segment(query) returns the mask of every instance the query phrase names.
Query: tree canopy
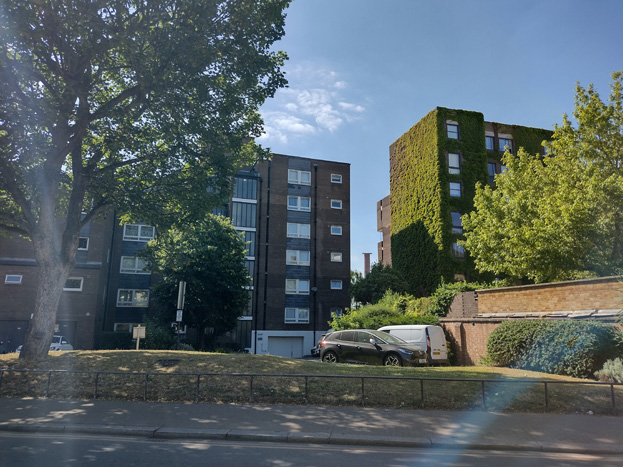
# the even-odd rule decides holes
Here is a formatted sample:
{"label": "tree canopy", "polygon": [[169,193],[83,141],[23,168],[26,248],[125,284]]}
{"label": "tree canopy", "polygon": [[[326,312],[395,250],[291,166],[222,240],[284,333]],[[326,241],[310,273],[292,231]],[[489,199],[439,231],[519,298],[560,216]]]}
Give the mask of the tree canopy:
{"label": "tree canopy", "polygon": [[35,308],[20,358],[44,359],[53,333],[55,316],[62,289],[74,261],[80,228],[99,214],[113,206],[128,219],[166,224],[174,219],[199,217],[227,191],[229,177],[241,164],[264,152],[248,139],[261,133],[263,124],[257,108],[286,82],[281,68],[287,56],[272,47],[284,34],[284,12],[289,0],[4,0],[0,9],[0,211],[0,230],[30,238],[39,267],[39,285]]}
{"label": "tree canopy", "polygon": [[186,281],[186,294],[183,317],[183,323],[196,330],[199,339],[198,346],[203,351],[206,347],[206,329],[213,328],[212,336],[216,337],[233,329],[236,325],[237,319],[248,306],[249,298],[247,287],[249,283],[249,274],[244,264],[246,247],[242,238],[231,225],[230,220],[226,218],[209,214],[203,219],[183,227],[174,227],[158,236],[139,254],[147,260],[148,268],[162,276],[162,281],[155,285],[153,293],[163,307],[162,314],[168,318],[168,322],[175,321],[179,281]]}
{"label": "tree canopy", "polygon": [[362,304],[368,304],[377,303],[384,295],[388,290],[401,294],[406,293],[408,285],[397,270],[388,265],[387,266],[380,263],[376,263],[372,267],[369,273],[364,277],[361,275],[351,274],[351,282],[350,293],[353,300]]}
{"label": "tree canopy", "polygon": [[623,99],[622,72],[612,74],[613,81],[608,102],[604,102],[591,84],[586,89],[578,84],[576,90],[574,117],[575,123],[565,115],[560,126],[556,125],[552,140],[544,143],[547,149],[547,155],[530,154],[520,149],[516,156],[506,152],[503,158],[507,171],[496,176],[496,187],[478,185],[474,202],[475,211],[464,216],[465,246],[474,259],[478,269],[515,278],[528,278],[536,282],[563,280],[589,276],[619,274],[623,265],[623,174],[620,169],[623,156]]}

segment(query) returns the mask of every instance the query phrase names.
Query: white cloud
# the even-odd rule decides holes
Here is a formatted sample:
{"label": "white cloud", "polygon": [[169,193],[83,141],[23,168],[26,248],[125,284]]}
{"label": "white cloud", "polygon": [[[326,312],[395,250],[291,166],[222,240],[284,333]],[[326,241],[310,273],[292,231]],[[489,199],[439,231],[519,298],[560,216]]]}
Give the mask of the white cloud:
{"label": "white cloud", "polygon": [[269,100],[262,108],[262,113],[265,123],[265,134],[258,140],[265,143],[274,142],[286,143],[289,138],[295,138],[318,134],[325,131],[335,132],[346,123],[356,120],[366,111],[362,105],[352,103],[345,94],[348,89],[348,82],[339,79],[339,74],[334,71],[325,70],[311,64],[306,66],[299,66],[287,73],[289,87],[278,91],[274,99]]}

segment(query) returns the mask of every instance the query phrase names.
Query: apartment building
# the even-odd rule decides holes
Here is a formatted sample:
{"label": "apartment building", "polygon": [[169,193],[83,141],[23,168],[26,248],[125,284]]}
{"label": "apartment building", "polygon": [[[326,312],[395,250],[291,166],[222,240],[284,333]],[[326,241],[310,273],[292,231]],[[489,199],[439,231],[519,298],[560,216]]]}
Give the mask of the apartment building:
{"label": "apartment building", "polygon": [[380,261],[400,269],[413,288],[412,293],[430,293],[443,277],[447,281],[477,280],[482,277],[476,271],[473,261],[458,243],[462,236],[461,215],[472,211],[476,183],[494,183],[496,175],[505,170],[501,160],[506,148],[513,154],[521,147],[532,153],[544,153],[542,142],[551,138],[551,130],[485,121],[483,113],[437,107],[394,142],[390,147],[390,195],[377,203],[377,229],[383,237],[378,246]]}

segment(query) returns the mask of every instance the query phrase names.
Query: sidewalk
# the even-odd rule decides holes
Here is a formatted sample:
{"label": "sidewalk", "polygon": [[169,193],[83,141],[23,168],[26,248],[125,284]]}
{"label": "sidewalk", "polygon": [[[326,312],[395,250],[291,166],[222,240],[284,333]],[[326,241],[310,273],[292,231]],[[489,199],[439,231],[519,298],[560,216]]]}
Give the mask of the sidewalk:
{"label": "sidewalk", "polygon": [[304,443],[424,447],[433,448],[518,450],[610,454],[623,454],[623,421],[621,417],[605,416],[542,414],[515,414],[480,412],[458,412],[337,407],[194,404],[103,401],[66,401],[35,399],[0,399],[0,431],[75,433],[138,436],[158,438],[241,440]]}

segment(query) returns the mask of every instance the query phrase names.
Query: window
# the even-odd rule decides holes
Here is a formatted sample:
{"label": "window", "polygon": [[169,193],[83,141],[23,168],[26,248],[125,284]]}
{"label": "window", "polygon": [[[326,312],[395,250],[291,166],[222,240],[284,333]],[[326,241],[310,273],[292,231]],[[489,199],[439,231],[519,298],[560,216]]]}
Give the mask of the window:
{"label": "window", "polygon": [[287,237],[292,238],[303,238],[310,239],[310,224],[287,223]]}
{"label": "window", "polygon": [[241,199],[250,199],[254,200],[257,199],[257,179],[252,178],[234,177],[234,184],[233,197]]}
{"label": "window", "polygon": [[486,149],[489,150],[494,150],[494,137],[492,136],[487,136],[485,137],[486,141]]}
{"label": "window", "polygon": [[5,284],[20,285],[22,284],[22,275],[7,274],[5,277]]}
{"label": "window", "polygon": [[342,262],[342,253],[340,252],[331,252],[330,254],[330,258],[331,262]]}
{"label": "window", "polygon": [[453,197],[461,197],[461,183],[459,182],[450,182],[450,196]]}
{"label": "window", "polygon": [[447,123],[447,137],[451,139],[459,139],[459,129],[458,124],[454,123]]}
{"label": "window", "polygon": [[155,234],[155,230],[153,226],[136,224],[125,224],[124,229],[123,240],[148,242],[153,239]]}
{"label": "window", "polygon": [[245,255],[248,256],[255,256],[255,244],[256,232],[252,231],[238,231],[239,234],[245,243],[246,252]]}
{"label": "window", "polygon": [[310,289],[309,284],[310,286],[310,280],[294,279],[286,279],[286,287],[285,294],[295,294],[308,295]]}
{"label": "window", "polygon": [[460,174],[460,157],[458,153],[448,153],[448,158],[449,174]]}
{"label": "window", "polygon": [[462,227],[461,214],[458,212],[451,212],[452,224],[452,233],[458,234],[462,234],[463,232]]}
{"label": "window", "polygon": [[149,289],[118,289],[117,307],[147,307],[149,299]]}
{"label": "window", "polygon": [[332,290],[341,290],[342,288],[342,281],[340,280],[331,280],[330,285]]}
{"label": "window", "polygon": [[499,150],[503,152],[505,151],[505,147],[508,146],[508,151],[513,154],[513,140],[508,138],[499,138]]}
{"label": "window", "polygon": [[342,175],[340,174],[331,174],[331,183],[337,183],[341,184],[342,182]]}
{"label": "window", "polygon": [[331,309],[330,307],[330,312],[331,318],[339,318],[343,316],[343,309],[338,307],[332,307]]}
{"label": "window", "polygon": [[331,208],[334,209],[342,209],[342,200],[331,199]]}
{"label": "window", "polygon": [[452,255],[456,258],[464,258],[464,250],[463,246],[459,245],[456,242],[452,244]]}
{"label": "window", "polygon": [[132,332],[132,329],[137,326],[142,325],[139,323],[114,323],[114,332]]}
{"label": "window", "polygon": [[506,165],[502,164],[500,164],[500,172],[498,173],[505,173],[507,169],[506,170]]}
{"label": "window", "polygon": [[69,277],[66,281],[66,282],[63,289],[65,291],[69,291],[78,292],[82,291],[83,283],[83,278],[81,277]]}
{"label": "window", "polygon": [[295,265],[310,266],[310,251],[292,250],[287,250],[286,255],[286,264],[291,265]]}
{"label": "window", "polygon": [[285,323],[309,323],[309,308],[285,308]]}
{"label": "window", "polygon": [[146,264],[144,260],[140,258],[132,256],[122,256],[121,259],[120,269],[120,273],[133,274],[150,274],[150,271],[146,271]]}
{"label": "window", "polygon": [[310,197],[288,196],[288,205],[287,210],[311,212]]}
{"label": "window", "polygon": [[78,244],[78,250],[88,250],[89,242],[89,238],[87,237],[79,237]]}
{"label": "window", "polygon": [[489,181],[489,183],[494,183],[496,171],[496,163],[489,162],[487,165],[488,169]]}
{"label": "window", "polygon": [[239,202],[232,202],[232,214],[231,212],[232,225],[236,227],[247,227],[254,228],[256,225],[256,219],[257,205],[253,203]]}
{"label": "window", "polygon": [[311,172],[307,171],[303,171],[290,169],[288,171],[288,183],[295,184],[307,185],[311,185]]}
{"label": "window", "polygon": [[342,235],[342,226],[331,225],[331,235],[335,235],[340,236]]}

